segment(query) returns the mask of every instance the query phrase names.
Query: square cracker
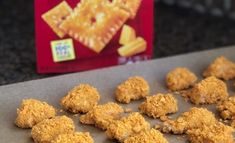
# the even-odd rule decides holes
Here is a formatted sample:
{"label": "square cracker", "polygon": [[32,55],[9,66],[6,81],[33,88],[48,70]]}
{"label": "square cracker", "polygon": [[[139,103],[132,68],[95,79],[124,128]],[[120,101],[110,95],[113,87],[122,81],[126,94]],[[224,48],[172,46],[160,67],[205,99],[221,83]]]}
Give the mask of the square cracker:
{"label": "square cracker", "polygon": [[48,24],[57,35],[61,38],[62,38],[67,34],[64,31],[59,28],[59,26],[65,18],[71,14],[72,13],[72,9],[68,4],[66,1],[64,1],[62,2],[47,12],[42,15],[43,20]]}
{"label": "square cracker", "polygon": [[64,30],[66,32],[72,37],[86,46],[97,53],[100,53],[110,41],[113,37],[126,21],[129,17],[129,13],[122,9],[106,1],[102,0],[82,0],[74,10],[73,14],[66,18],[66,19],[60,26],[60,28]]}
{"label": "square cracker", "polygon": [[130,13],[130,18],[133,19],[136,17],[138,11],[141,4],[142,0],[113,0],[112,3],[117,6],[118,6],[123,9]]}

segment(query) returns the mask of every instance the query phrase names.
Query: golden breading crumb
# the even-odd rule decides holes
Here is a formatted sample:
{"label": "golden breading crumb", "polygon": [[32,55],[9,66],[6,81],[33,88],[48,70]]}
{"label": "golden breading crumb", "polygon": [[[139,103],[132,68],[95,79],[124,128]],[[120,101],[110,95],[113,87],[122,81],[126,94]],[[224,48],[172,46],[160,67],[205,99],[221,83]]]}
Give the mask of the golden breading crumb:
{"label": "golden breading crumb", "polygon": [[189,130],[187,132],[189,139],[190,143],[234,143],[233,141],[233,137],[232,133],[235,131],[230,127],[225,125],[219,122],[215,124],[205,125],[203,125],[197,128]]}
{"label": "golden breading crumb", "polygon": [[150,129],[152,130],[144,131],[138,134],[128,138],[123,142],[125,143],[168,143],[168,142],[164,137],[162,133],[154,129]]}
{"label": "golden breading crumb", "polygon": [[18,127],[23,128],[31,128],[38,123],[44,120],[44,119],[48,119],[56,116],[56,111],[53,107],[49,105],[45,102],[43,102],[33,99],[25,99],[27,100],[23,100],[20,106],[17,110],[17,117],[15,121],[15,123]]}
{"label": "golden breading crumb", "polygon": [[127,138],[136,134],[140,133],[141,131],[145,131],[150,129],[150,124],[146,121],[145,120],[143,116],[139,113],[137,112],[133,112],[135,113],[131,113],[128,117],[123,117],[122,119],[114,121],[109,125],[107,129],[106,134],[110,139],[115,139],[121,142],[122,142]]}
{"label": "golden breading crumb", "polygon": [[149,96],[150,89],[148,84],[146,80],[142,77],[137,77],[131,77],[127,80],[119,85],[116,90],[115,95],[116,93],[116,100],[122,103],[130,103],[131,100],[138,100],[147,96],[148,94]]}
{"label": "golden breading crumb", "polygon": [[201,127],[199,126],[206,125],[215,124],[217,121],[213,113],[203,108],[199,108],[193,107],[187,112],[185,112],[181,115],[175,120],[167,120],[167,121],[163,123],[162,131],[166,133],[170,133],[171,132],[174,134],[182,134],[191,129]]}
{"label": "golden breading crumb", "polygon": [[110,102],[103,105],[99,105],[95,107],[86,114],[81,116],[80,118],[80,122],[84,124],[95,124],[95,126],[104,130],[106,129],[113,120],[120,119],[121,113],[125,112],[124,111],[123,108],[119,105],[115,103]]}
{"label": "golden breading crumb", "polygon": [[166,82],[167,86],[170,90],[175,91],[186,89],[193,85],[197,80],[197,79],[196,75],[189,70],[190,69],[184,68],[175,68],[175,69],[169,72],[166,77]]}
{"label": "golden breading crumb", "polygon": [[130,108],[127,108],[123,111],[126,113],[130,113],[134,111]]}
{"label": "golden breading crumb", "polygon": [[178,106],[177,101],[174,97],[173,95],[169,94],[158,94],[156,95],[150,96],[146,98],[146,99],[139,107],[140,111],[145,114],[146,114],[151,117],[156,118],[160,118],[158,117],[164,116],[170,113],[174,113],[178,111]]}
{"label": "golden breading crumb", "polygon": [[76,133],[61,134],[59,135],[50,142],[51,143],[94,143],[94,141],[90,135],[89,132],[81,133],[83,132],[74,132]]}
{"label": "golden breading crumb", "polygon": [[94,106],[96,106],[98,102],[100,99],[100,95],[96,88],[93,87],[87,84],[80,84],[80,85],[73,88],[66,96],[62,98],[61,103],[62,107],[69,111],[73,113],[86,113],[91,110]]}
{"label": "golden breading crumb", "polygon": [[221,102],[217,105],[217,109],[220,113],[221,117],[224,119],[230,119],[235,118],[235,97],[231,97],[226,100]]}
{"label": "golden breading crumb", "polygon": [[224,100],[228,97],[228,93],[226,84],[222,81],[218,79],[217,78],[212,76],[213,77],[209,77],[203,80],[199,83],[194,86],[190,91],[186,92],[186,96],[190,99],[191,102],[198,105],[199,104],[212,104],[217,102],[220,101]]}
{"label": "golden breading crumb", "polygon": [[33,139],[35,143],[48,143],[53,139],[60,134],[62,134],[73,133],[75,130],[75,126],[73,120],[65,116],[58,116],[51,119],[46,119],[34,126],[33,127],[31,133]]}
{"label": "golden breading crumb", "polygon": [[234,63],[226,58],[222,56],[220,57],[219,57],[204,71],[203,76],[207,77],[212,76],[214,76],[221,79],[227,80],[235,78],[235,63]]}
{"label": "golden breading crumb", "polygon": [[231,127],[235,128],[235,119],[232,119],[231,126]]}

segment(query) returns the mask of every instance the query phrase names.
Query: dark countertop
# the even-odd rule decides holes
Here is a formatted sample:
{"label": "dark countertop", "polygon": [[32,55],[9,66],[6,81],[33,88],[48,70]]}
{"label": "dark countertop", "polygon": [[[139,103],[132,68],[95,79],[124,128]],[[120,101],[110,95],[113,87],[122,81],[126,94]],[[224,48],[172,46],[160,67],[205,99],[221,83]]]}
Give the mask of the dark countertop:
{"label": "dark countertop", "polygon": [[[173,55],[214,48],[235,44],[235,22],[226,18],[219,18],[206,15],[201,15],[188,9],[181,9],[177,7],[167,6],[160,3],[156,3],[155,6],[155,41],[154,39],[155,51],[154,58],[163,57]],[[0,85],[41,78],[55,75],[38,75],[36,72],[36,62],[34,36],[34,21],[33,0],[28,0],[18,1],[12,0],[4,1],[0,1]]]}

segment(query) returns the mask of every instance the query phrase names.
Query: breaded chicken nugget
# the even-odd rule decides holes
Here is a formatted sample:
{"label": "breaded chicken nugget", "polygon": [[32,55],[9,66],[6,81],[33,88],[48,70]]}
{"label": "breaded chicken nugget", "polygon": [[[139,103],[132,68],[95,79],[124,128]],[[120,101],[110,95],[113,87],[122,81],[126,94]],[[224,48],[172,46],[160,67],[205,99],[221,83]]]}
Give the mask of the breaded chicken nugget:
{"label": "breaded chicken nugget", "polygon": [[120,142],[122,142],[127,138],[134,135],[139,133],[142,131],[146,131],[150,129],[150,124],[146,121],[145,120],[143,116],[139,113],[137,112],[133,112],[135,113],[131,113],[128,117],[123,117],[122,119],[114,121],[109,125],[107,129],[106,134],[110,139],[115,139],[119,141]]}
{"label": "breaded chicken nugget", "polygon": [[27,100],[23,100],[20,106],[17,110],[17,117],[15,121],[15,123],[18,127],[23,128],[31,128],[38,123],[44,120],[44,119],[48,119],[53,117],[56,115],[56,111],[53,107],[49,105],[45,102],[43,102],[33,99],[25,99]]}
{"label": "breaded chicken nugget", "polygon": [[178,106],[177,101],[174,97],[173,95],[169,94],[158,94],[156,95],[150,96],[146,98],[146,99],[139,107],[139,108],[141,112],[146,114],[151,117],[156,118],[160,118],[158,117],[164,116],[170,113],[174,113],[178,111]]}
{"label": "breaded chicken nugget", "polygon": [[115,103],[111,102],[105,104],[104,105],[100,105],[96,106],[86,114],[81,116],[80,118],[80,122],[84,124],[93,124],[99,128],[103,129],[104,130],[108,127],[110,123],[114,120],[120,119],[121,113],[125,112],[124,111],[123,108],[119,105]]}
{"label": "breaded chicken nugget", "polygon": [[203,108],[199,108],[193,107],[187,112],[185,112],[181,115],[175,120],[168,120],[163,123],[163,126],[162,131],[168,133],[172,132],[174,134],[182,134],[191,129],[201,127],[199,126],[215,124],[217,121],[213,113]]}
{"label": "breaded chicken nugget", "polygon": [[125,143],[168,143],[168,142],[164,137],[162,133],[157,130],[153,129],[146,131],[144,131],[138,134],[128,138],[123,142]]}
{"label": "breaded chicken nugget", "polygon": [[190,143],[234,143],[233,141],[233,137],[232,133],[235,131],[230,127],[225,125],[219,122],[218,123],[209,125],[203,125],[197,128],[192,129],[187,131],[187,132],[189,139]]}
{"label": "breaded chicken nugget", "polygon": [[61,134],[59,135],[50,142],[51,143],[94,143],[94,141],[90,135],[89,132],[81,133],[83,132],[74,132],[76,133]]}
{"label": "breaded chicken nugget", "polygon": [[179,67],[181,68],[176,68],[169,72],[166,77],[166,82],[167,86],[170,90],[175,91],[186,89],[193,85],[197,80],[197,78],[195,74],[189,70],[190,69]]}
{"label": "breaded chicken nugget", "polygon": [[48,143],[57,136],[61,134],[73,133],[75,130],[75,126],[73,120],[65,116],[58,116],[51,119],[46,119],[34,126],[33,127],[31,133],[33,139],[35,143]]}
{"label": "breaded chicken nugget", "polygon": [[221,117],[224,119],[230,119],[235,118],[235,97],[229,97],[228,99],[219,103],[218,102],[217,109],[220,113]]}
{"label": "breaded chicken nugget", "polygon": [[100,99],[100,95],[96,88],[93,87],[87,84],[80,84],[80,85],[73,88],[66,96],[62,98],[61,102],[61,106],[65,109],[73,113],[86,113],[91,110],[94,106],[96,106],[98,102]]}
{"label": "breaded chicken nugget", "polygon": [[142,77],[135,76],[137,77],[131,77],[127,80],[119,85],[116,90],[115,95],[116,93],[116,100],[122,103],[130,103],[131,100],[138,100],[147,96],[148,95],[149,95],[150,90],[148,82]]}
{"label": "breaded chicken nugget", "polygon": [[222,56],[220,57],[219,57],[204,71],[203,76],[207,77],[212,76],[214,76],[221,79],[227,80],[235,78],[235,63],[234,63],[226,58]]}
{"label": "breaded chicken nugget", "polygon": [[190,91],[186,92],[186,96],[189,97],[190,101],[195,104],[211,104],[219,102],[217,101],[222,101],[226,99],[228,97],[228,93],[226,84],[222,81],[218,79],[217,78],[212,76],[213,77],[209,77],[203,80],[199,83],[194,86]]}

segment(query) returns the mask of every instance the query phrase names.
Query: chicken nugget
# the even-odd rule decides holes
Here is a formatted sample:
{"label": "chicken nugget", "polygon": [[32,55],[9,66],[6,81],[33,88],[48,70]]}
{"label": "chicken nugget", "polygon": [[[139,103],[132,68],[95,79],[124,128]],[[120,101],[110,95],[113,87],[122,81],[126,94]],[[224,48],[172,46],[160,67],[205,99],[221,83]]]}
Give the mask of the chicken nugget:
{"label": "chicken nugget", "polygon": [[169,72],[166,77],[166,82],[167,86],[170,90],[175,91],[186,89],[193,85],[194,85],[194,84],[197,80],[197,78],[195,74],[188,69],[187,68],[179,67],[180,68],[176,68]]}
{"label": "chicken nugget", "polygon": [[124,142],[125,143],[167,143],[169,142],[165,139],[167,138],[164,138],[163,134],[157,130],[153,129],[146,131],[144,131],[142,132],[126,139]]}
{"label": "chicken nugget", "polygon": [[15,121],[15,123],[18,127],[23,128],[31,128],[38,123],[44,120],[44,119],[48,119],[56,116],[56,111],[53,107],[49,105],[45,102],[39,101],[40,100],[30,99],[25,99],[27,100],[23,100],[20,106],[17,110],[17,117]]}
{"label": "chicken nugget", "polygon": [[61,134],[73,133],[75,130],[75,126],[73,120],[65,116],[58,116],[51,119],[46,119],[34,126],[33,127],[31,133],[33,139],[35,143],[48,143],[57,136]]}
{"label": "chicken nugget", "polygon": [[226,84],[221,80],[217,79],[218,78],[211,76],[213,77],[209,77],[203,80],[199,83],[195,85],[192,89],[186,92],[185,95],[189,98],[191,102],[197,105],[200,104],[211,104],[219,102],[217,101],[222,101],[226,99],[228,97],[228,93]]}
{"label": "chicken nugget", "polygon": [[51,143],[94,143],[94,141],[92,137],[90,136],[89,132],[81,133],[83,132],[77,132],[73,133],[61,134],[59,135],[50,142]]}
{"label": "chicken nugget", "polygon": [[214,76],[221,79],[227,80],[235,78],[235,63],[234,63],[226,58],[222,56],[214,60],[214,62],[204,71],[203,76],[207,77],[212,76]]}
{"label": "chicken nugget", "polygon": [[147,96],[148,95],[149,95],[150,90],[148,82],[142,77],[134,76],[136,77],[131,77],[127,80],[119,85],[116,90],[115,95],[116,93],[116,100],[122,103],[130,103],[131,100],[138,100]]}
{"label": "chicken nugget", "polygon": [[100,95],[96,88],[92,87],[91,85],[85,84],[80,84],[80,85],[73,88],[66,96],[62,98],[61,102],[61,106],[65,109],[73,113],[86,113],[91,110],[94,106],[96,106],[98,102],[100,99]]}
{"label": "chicken nugget", "polygon": [[129,114],[129,116],[121,118],[120,120],[113,121],[108,127],[106,131],[106,135],[111,139],[115,139],[119,141],[120,142],[122,142],[127,138],[134,135],[139,133],[143,131],[146,131],[150,129],[150,124],[146,121],[145,120],[143,116],[139,113],[138,112],[134,112],[134,113]]}
{"label": "chicken nugget", "polygon": [[218,102],[217,109],[220,113],[220,116],[224,119],[231,119],[235,118],[235,97],[229,97],[228,99],[223,101],[219,103]]}
{"label": "chicken nugget", "polygon": [[235,131],[230,127],[225,125],[219,122],[215,124],[205,125],[200,126],[197,128],[192,129],[187,131],[188,136],[190,143],[234,143],[233,141],[233,137],[232,133]]}
{"label": "chicken nugget", "polygon": [[158,118],[166,115],[170,113],[174,113],[178,111],[178,107],[177,100],[172,96],[174,95],[168,94],[159,94],[151,96],[150,96],[146,98],[146,99],[139,107],[140,111],[145,114],[146,114],[151,117],[156,118]]}
{"label": "chicken nugget", "polygon": [[123,108],[119,105],[115,103],[111,102],[107,103],[103,105],[100,105],[96,106],[86,114],[81,116],[80,118],[80,122],[84,124],[88,124],[93,125],[93,124],[97,127],[104,130],[108,127],[110,123],[114,120],[120,119],[121,113],[125,112],[124,111]]}
{"label": "chicken nugget", "polygon": [[168,120],[163,123],[162,131],[166,133],[170,133],[171,132],[174,134],[182,134],[191,129],[201,127],[199,126],[215,124],[217,121],[213,113],[204,108],[200,108],[194,107],[187,112],[185,112],[176,119],[174,120]]}

